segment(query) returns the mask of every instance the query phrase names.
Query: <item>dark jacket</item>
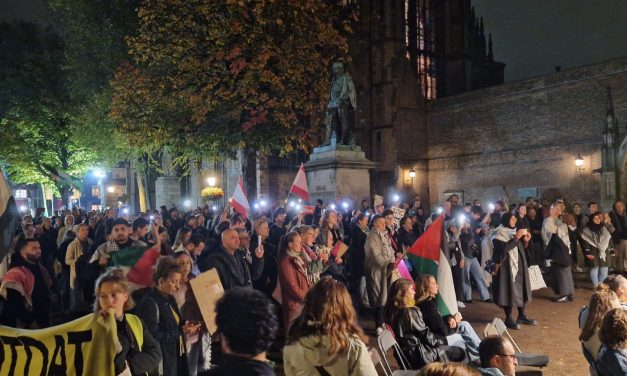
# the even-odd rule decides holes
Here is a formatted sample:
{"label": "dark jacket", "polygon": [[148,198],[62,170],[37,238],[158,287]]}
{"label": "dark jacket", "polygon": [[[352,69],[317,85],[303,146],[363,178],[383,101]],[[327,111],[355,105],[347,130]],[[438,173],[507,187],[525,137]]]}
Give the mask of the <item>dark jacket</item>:
{"label": "dark jacket", "polygon": [[117,353],[114,359],[114,363],[116,375],[120,373],[125,369],[127,363],[130,370],[133,375],[139,375],[154,371],[157,368],[162,356],[161,350],[158,342],[152,336],[144,324],[143,329],[143,341],[140,352],[139,346],[126,320],[125,315],[121,321],[116,320],[118,339],[122,348],[121,352]]}
{"label": "dark jacket", "polygon": [[[179,309],[173,297],[162,293],[153,287],[143,298],[136,308],[136,313],[144,322],[145,326],[151,334],[153,338],[159,342],[163,358],[163,376],[188,375],[182,326],[184,322]],[[174,317],[176,313],[178,320]]]}
{"label": "dark jacket", "polygon": [[[527,259],[523,243],[514,237],[507,241],[497,239],[493,239],[493,245],[494,249],[492,259],[497,264],[502,264],[493,278],[492,289],[493,287],[493,297],[496,304],[500,306],[524,307],[526,304],[530,303],[532,298],[530,280],[528,269],[529,265]],[[512,277],[512,270],[508,259],[509,250],[514,249],[515,247],[517,251],[516,254],[518,258],[518,269],[516,275]]]}
{"label": "dark jacket", "polygon": [[274,370],[269,363],[255,360],[228,355],[224,355],[224,362],[218,366],[197,375],[201,376],[274,376],[275,374]]}
{"label": "dark jacket", "polygon": [[446,344],[435,336],[425,324],[419,307],[404,308],[396,314],[392,327],[398,343],[411,364],[411,369],[419,369],[428,364],[439,360],[442,356],[442,350],[438,347]]}
{"label": "dark jacket", "polygon": [[279,248],[279,243],[282,236],[286,234],[287,230],[284,226],[279,226],[274,223],[270,225],[269,232],[269,236],[267,240],[270,244],[277,249]]}
{"label": "dark jacket", "polygon": [[351,274],[351,279],[356,280],[361,279],[362,276],[364,276],[364,270],[365,250],[364,250],[367,234],[358,227],[360,226],[354,226],[351,235],[351,239],[349,247],[349,267]]}
{"label": "dark jacket", "polygon": [[398,243],[399,251],[402,251],[403,247],[410,248],[416,242],[417,238],[413,230],[407,231],[403,228],[401,227],[398,231],[397,233],[398,237]]}
{"label": "dark jacket", "polygon": [[627,375],[627,350],[616,350],[608,349],[603,346],[597,357],[596,366],[598,376],[620,376]]}
{"label": "dark jacket", "polygon": [[612,237],[615,243],[619,243],[621,239],[622,240],[627,239],[627,216],[625,213],[622,215],[618,215],[615,211],[611,211],[609,214],[612,224],[616,230],[612,233]]}
{"label": "dark jacket", "polygon": [[[263,292],[267,297],[271,298],[274,291],[277,285],[278,277],[278,262],[277,249],[266,240],[262,242],[264,249],[263,265],[259,278],[253,280],[253,287],[258,290]],[[258,240],[256,236],[252,236],[250,248],[254,250],[257,246]]]}
{"label": "dark jacket", "polygon": [[235,287],[248,287],[252,288],[252,281],[257,279],[261,276],[263,269],[263,259],[259,259],[253,255],[253,259],[251,271],[246,260],[237,253],[231,257],[222,247],[217,252],[209,256],[207,261],[208,269],[216,268],[223,287],[225,291]]}
{"label": "dark jacket", "polygon": [[7,288],[7,299],[4,305],[0,322],[4,325],[12,327],[17,327],[19,322],[27,327],[35,321],[39,328],[46,328],[50,326],[50,300],[51,288],[50,284],[51,280],[44,266],[39,263],[32,263],[23,259],[19,253],[12,256],[11,261],[10,268],[20,267],[24,267],[30,271],[34,277],[34,287],[31,296],[32,308],[28,310],[25,298],[18,291],[12,288]]}
{"label": "dark jacket", "polygon": [[435,299],[431,298],[423,301],[417,304],[422,314],[424,322],[429,329],[438,339],[444,343],[447,343],[446,337],[456,332],[449,327],[446,322],[452,316],[448,315],[443,318],[440,314]]}

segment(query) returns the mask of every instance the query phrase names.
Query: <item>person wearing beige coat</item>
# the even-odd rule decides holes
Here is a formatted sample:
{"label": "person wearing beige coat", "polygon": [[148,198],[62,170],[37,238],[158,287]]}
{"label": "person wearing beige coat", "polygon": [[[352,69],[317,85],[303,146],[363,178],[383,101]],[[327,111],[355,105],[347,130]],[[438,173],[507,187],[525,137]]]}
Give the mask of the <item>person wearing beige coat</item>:
{"label": "person wearing beige coat", "polygon": [[70,279],[69,283],[71,292],[70,296],[71,306],[71,310],[77,310],[81,308],[80,305],[83,300],[82,297],[82,292],[80,288],[78,288],[76,281],[76,263],[80,256],[87,252],[94,242],[88,238],[89,230],[89,226],[83,223],[76,226],[75,230],[77,235],[76,237],[68,246],[65,258],[65,262],[70,268]]}

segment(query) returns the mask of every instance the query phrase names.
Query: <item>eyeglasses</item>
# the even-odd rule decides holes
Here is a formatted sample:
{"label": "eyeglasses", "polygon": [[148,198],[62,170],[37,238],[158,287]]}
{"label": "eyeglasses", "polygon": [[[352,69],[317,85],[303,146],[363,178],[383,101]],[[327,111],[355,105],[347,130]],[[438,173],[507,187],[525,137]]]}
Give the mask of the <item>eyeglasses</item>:
{"label": "eyeglasses", "polygon": [[500,356],[509,357],[513,360],[517,360],[517,358],[515,354],[509,355],[511,354],[497,354]]}

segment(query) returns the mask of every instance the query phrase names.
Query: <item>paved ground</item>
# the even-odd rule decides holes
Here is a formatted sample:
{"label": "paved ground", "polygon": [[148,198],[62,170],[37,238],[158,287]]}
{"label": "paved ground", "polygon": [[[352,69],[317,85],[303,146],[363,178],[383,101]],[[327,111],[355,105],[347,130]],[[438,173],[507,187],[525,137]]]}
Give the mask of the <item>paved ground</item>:
{"label": "paved ground", "polygon": [[[523,326],[522,330],[509,330],[512,336],[523,352],[547,354],[550,358],[550,363],[548,367],[543,368],[543,374],[550,376],[588,376],[588,365],[581,352],[580,344],[578,340],[579,330],[577,321],[580,307],[587,305],[592,291],[592,287],[585,273],[576,273],[575,277],[577,288],[575,292],[574,301],[569,303],[554,303],[550,300],[553,296],[552,290],[548,289],[534,291],[532,303],[527,307],[527,316],[538,320],[538,327]],[[483,330],[486,324],[492,321],[495,316],[504,319],[503,311],[493,303],[475,302],[460,310],[465,320],[469,321],[482,339],[483,337]],[[363,320],[362,325],[367,332],[371,334],[374,323],[370,320]],[[376,339],[371,336],[369,346],[376,346]]]}

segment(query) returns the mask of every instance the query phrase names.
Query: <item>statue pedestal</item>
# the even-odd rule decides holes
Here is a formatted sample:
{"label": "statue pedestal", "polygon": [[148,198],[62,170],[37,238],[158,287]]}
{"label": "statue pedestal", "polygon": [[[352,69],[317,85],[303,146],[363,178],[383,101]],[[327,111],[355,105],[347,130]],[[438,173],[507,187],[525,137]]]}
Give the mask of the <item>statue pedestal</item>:
{"label": "statue pedestal", "polygon": [[312,203],[321,198],[325,203],[336,202],[344,198],[352,200],[354,205],[358,205],[363,199],[370,199],[370,170],[376,167],[377,163],[368,160],[359,146],[336,145],[334,137],[329,145],[314,148],[309,160],[305,165],[310,197]]}
{"label": "statue pedestal", "polygon": [[160,207],[161,205],[165,205],[169,208],[174,205],[180,206],[181,196],[181,184],[178,177],[174,176],[163,176],[157,178],[155,184],[155,199],[156,207]]}

